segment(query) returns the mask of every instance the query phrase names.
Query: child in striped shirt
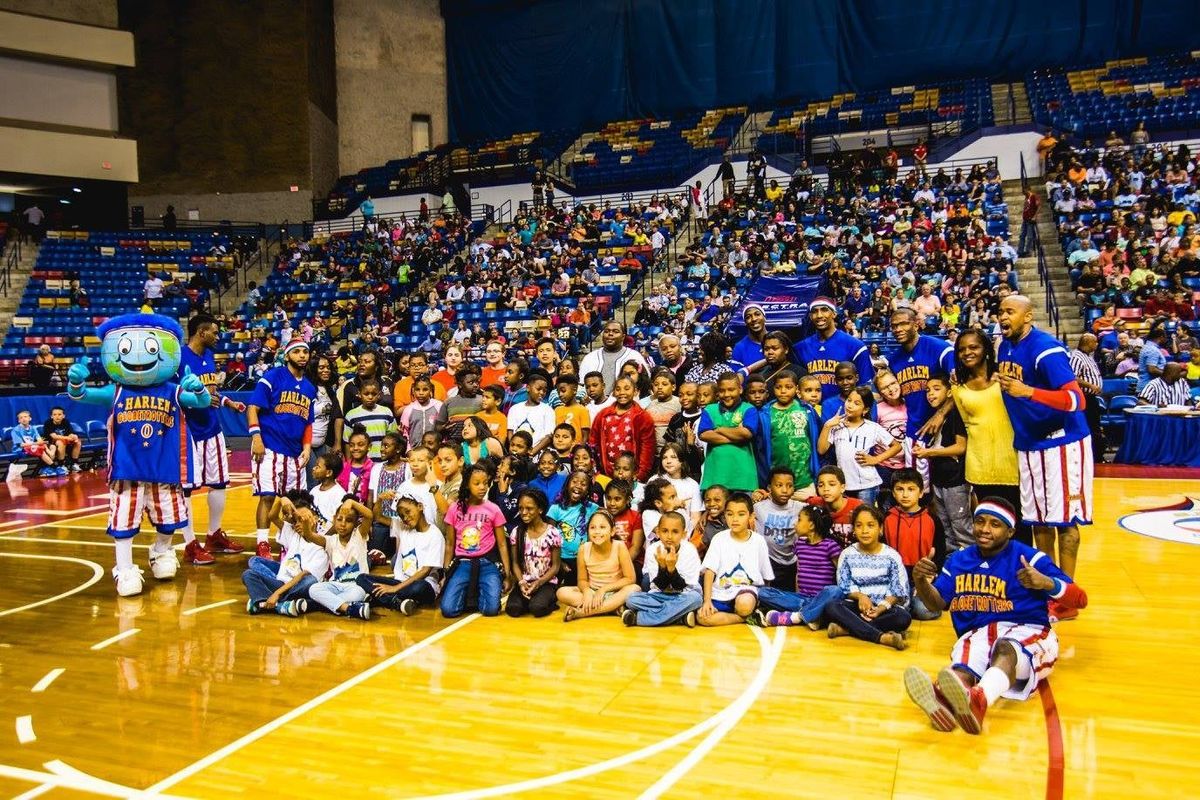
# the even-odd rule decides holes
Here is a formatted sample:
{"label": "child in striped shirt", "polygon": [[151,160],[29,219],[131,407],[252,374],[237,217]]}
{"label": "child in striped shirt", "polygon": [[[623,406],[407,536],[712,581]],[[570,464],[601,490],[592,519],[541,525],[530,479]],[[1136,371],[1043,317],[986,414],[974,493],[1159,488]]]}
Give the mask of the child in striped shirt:
{"label": "child in striped shirt", "polygon": [[864,504],[855,509],[852,521],[856,543],[844,550],[839,560],[837,570],[837,584],[847,594],[845,599],[826,607],[825,612],[829,621],[828,638],[850,635],[862,640],[903,650],[907,646],[902,633],[911,625],[911,617],[906,608],[909,596],[908,578],[899,553],[882,542],[884,516],[876,506]]}
{"label": "child in striped shirt", "polygon": [[841,545],[831,536],[832,519],[828,510],[821,506],[805,505],[799,510],[795,525],[796,584],[794,592],[766,586],[759,590],[759,606],[766,611],[757,619],[765,626],[787,626],[804,624],[814,631],[820,629],[825,607],[846,597],[845,593],[836,583],[835,569],[842,551]]}

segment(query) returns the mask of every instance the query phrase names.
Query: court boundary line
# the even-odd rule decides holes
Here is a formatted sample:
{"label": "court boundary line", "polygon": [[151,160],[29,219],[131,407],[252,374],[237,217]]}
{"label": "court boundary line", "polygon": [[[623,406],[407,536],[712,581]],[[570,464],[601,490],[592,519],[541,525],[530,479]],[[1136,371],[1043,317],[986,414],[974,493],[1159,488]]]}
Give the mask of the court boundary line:
{"label": "court boundary line", "polygon": [[1038,683],[1038,690],[1044,713],[1047,737],[1048,754],[1047,761],[1046,800],[1064,800],[1064,772],[1065,758],[1061,719],[1058,713],[1056,702],[1049,681],[1043,681]]}
{"label": "court boundary line", "polygon": [[134,627],[103,640],[90,646],[89,650],[96,651],[102,650],[110,646],[133,636],[141,632],[140,628]]}
{"label": "court boundary line", "polygon": [[773,675],[779,660],[786,637],[786,627],[776,627],[774,641],[770,643],[761,628],[751,627],[752,631],[759,639],[765,657],[762,667],[744,693],[728,707],[724,719],[698,744],[682,759],[639,796],[639,800],[656,800],[688,774],[741,720],[758,699]]}
{"label": "court boundary line", "polygon": [[19,743],[23,745],[38,740],[33,726],[32,715],[23,715],[17,717],[15,721],[15,731]]}
{"label": "court boundary line", "polygon": [[[72,768],[60,761],[56,760],[42,765],[49,771],[39,771],[0,763],[0,776],[12,779],[37,784],[16,797],[13,800],[30,800],[56,788],[72,789],[110,797],[125,798],[134,798],[142,796],[141,791],[93,777]],[[160,794],[159,798],[172,797]]]}
{"label": "court boundary line", "polygon": [[185,610],[180,612],[181,616],[191,616],[207,610],[237,603],[240,599],[236,598],[229,598],[227,599],[218,601],[201,606]]}
{"label": "court boundary line", "polygon": [[105,575],[105,570],[96,562],[76,557],[8,552],[0,552],[0,557],[19,558],[27,558],[66,561],[90,566],[93,570],[93,576],[81,584],[72,589],[54,596],[11,609],[0,611],[0,617],[2,617],[36,608],[65,598],[86,590],[99,581]]}
{"label": "court boundary line", "polygon": [[61,667],[52,669],[43,676],[31,689],[31,693],[42,693],[59,677],[65,673],[66,669]]}
{"label": "court boundary line", "polygon": [[175,785],[264,737],[292,721],[417,653],[480,618],[481,614],[473,613],[434,633],[330,689],[251,731],[230,743],[157,782],[143,791],[145,796],[161,796],[162,791]]}
{"label": "court boundary line", "polygon": [[750,628],[758,634],[760,650],[759,670],[743,692],[729,704],[706,719],[679,733],[636,750],[595,763],[553,774],[502,785],[438,794],[420,796],[409,800],[474,800],[531,791],[583,779],[650,758],[689,741],[721,724],[730,712],[750,691],[762,675],[764,684],[774,669],[773,663],[769,673],[767,667],[770,659],[769,644],[765,635],[756,628]]}

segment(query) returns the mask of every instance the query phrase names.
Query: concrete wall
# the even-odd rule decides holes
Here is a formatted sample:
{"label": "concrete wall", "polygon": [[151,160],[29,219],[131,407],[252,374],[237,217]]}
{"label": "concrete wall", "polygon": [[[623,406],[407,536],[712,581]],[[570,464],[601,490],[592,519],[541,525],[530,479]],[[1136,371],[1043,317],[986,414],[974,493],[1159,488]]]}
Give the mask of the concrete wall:
{"label": "concrete wall", "polygon": [[1031,176],[1040,175],[1041,171],[1036,146],[1041,137],[1041,133],[1033,132],[1016,133],[985,136],[947,157],[947,160],[973,159],[995,157],[1002,179],[1020,178],[1020,160],[1023,153],[1027,172]]}
{"label": "concrete wall", "polygon": [[118,15],[117,0],[41,0],[32,4],[25,0],[0,0],[0,10],[17,12],[101,27],[116,28],[118,24]]}
{"label": "concrete wall", "polygon": [[339,172],[344,175],[411,155],[411,116],[424,113],[432,117],[431,144],[435,146],[447,141],[446,63],[444,30],[438,0],[334,0],[337,77],[337,117],[339,124]]}
{"label": "concrete wall", "polygon": [[286,220],[294,222],[310,219],[312,215],[311,203],[312,193],[306,189],[301,191],[191,194],[137,194],[137,187],[132,187],[128,199],[129,206],[140,205],[144,207],[147,220],[157,219],[164,213],[167,205],[173,205],[180,220],[188,219],[188,210],[197,209],[199,220],[212,221],[228,220],[235,221],[274,223]]}

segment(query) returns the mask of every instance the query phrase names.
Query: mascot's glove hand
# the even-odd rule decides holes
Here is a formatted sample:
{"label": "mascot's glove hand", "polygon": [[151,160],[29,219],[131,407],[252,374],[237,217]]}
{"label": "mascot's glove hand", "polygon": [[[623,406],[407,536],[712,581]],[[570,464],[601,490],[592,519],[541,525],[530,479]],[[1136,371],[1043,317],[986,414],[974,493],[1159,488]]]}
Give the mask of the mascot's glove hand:
{"label": "mascot's glove hand", "polygon": [[90,372],[85,359],[72,365],[69,369],[67,375],[69,384],[78,386],[84,384],[89,376]]}
{"label": "mascot's glove hand", "polygon": [[180,387],[186,392],[198,394],[205,391],[205,387],[200,378],[192,373],[189,367],[185,367],[185,373],[180,382]]}

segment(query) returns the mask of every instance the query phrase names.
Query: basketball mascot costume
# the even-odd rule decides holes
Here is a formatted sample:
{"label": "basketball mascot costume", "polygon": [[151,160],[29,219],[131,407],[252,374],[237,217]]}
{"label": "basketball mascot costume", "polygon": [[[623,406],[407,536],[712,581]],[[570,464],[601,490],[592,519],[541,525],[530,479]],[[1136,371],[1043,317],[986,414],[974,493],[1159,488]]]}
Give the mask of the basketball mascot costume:
{"label": "basketball mascot costume", "polygon": [[169,580],[176,574],[179,561],[171,546],[172,533],[187,525],[189,505],[181,489],[189,452],[182,408],[208,408],[211,396],[199,378],[187,371],[177,385],[173,380],[180,365],[183,332],[177,321],[161,315],[138,313],[111,318],[99,327],[102,367],[114,384],[98,387],[84,387],[90,371],[85,363],[75,363],[68,371],[68,395],[75,401],[108,407],[110,504],[107,533],[115,540],[116,561],[113,571],[118,596],[138,595],[143,589],[142,570],[134,564],[132,542],[146,513],[158,534],[149,554],[150,570],[156,579]]}

